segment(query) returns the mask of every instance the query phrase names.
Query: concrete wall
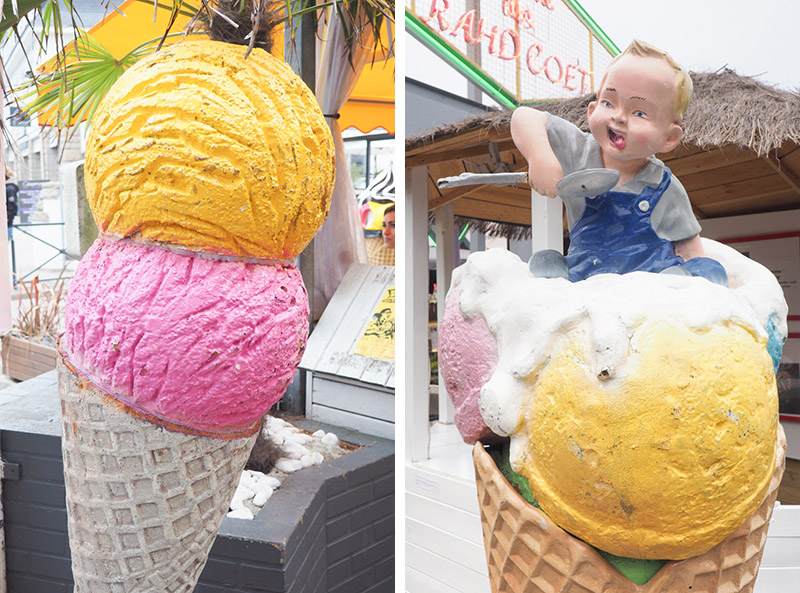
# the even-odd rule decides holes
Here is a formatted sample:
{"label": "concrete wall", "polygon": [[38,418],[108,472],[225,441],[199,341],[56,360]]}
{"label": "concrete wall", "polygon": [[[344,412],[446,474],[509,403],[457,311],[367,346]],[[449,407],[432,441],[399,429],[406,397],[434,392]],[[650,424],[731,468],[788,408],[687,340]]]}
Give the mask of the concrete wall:
{"label": "concrete wall", "polygon": [[[262,591],[296,593],[392,593],[394,589],[394,444],[390,441],[300,419],[297,423],[312,431],[321,426],[336,433],[343,440],[364,445],[342,457],[289,476],[253,521],[225,518],[195,593],[253,593]],[[0,450],[5,461],[19,465],[20,479],[4,479],[1,485],[5,523],[8,593],[72,593],[71,568],[55,384],[53,372],[0,392]],[[25,384],[34,385],[34,393],[23,393]],[[19,419],[9,427],[9,414]]]}

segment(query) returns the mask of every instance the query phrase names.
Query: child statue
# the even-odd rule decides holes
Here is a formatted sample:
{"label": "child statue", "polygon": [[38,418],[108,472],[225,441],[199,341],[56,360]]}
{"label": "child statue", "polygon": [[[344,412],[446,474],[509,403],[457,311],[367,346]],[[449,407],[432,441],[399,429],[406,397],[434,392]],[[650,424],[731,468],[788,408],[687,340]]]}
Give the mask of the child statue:
{"label": "child statue", "polygon": [[688,74],[668,54],[641,41],[634,42],[610,64],[601,82],[597,98],[588,106],[589,135],[561,118],[527,107],[519,107],[511,117],[511,131],[514,142],[529,164],[528,182],[540,195],[557,196],[557,183],[566,175],[586,169],[603,168],[619,172],[618,184],[614,189],[593,197],[560,192],[565,202],[571,241],[567,258],[553,251],[538,252],[531,258],[530,267],[535,276],[568,277],[573,282],[600,273],[626,273],[634,271],[664,272],[704,277],[716,283],[727,285],[725,269],[715,260],[705,257],[699,235],[700,227],[693,214],[688,196],[679,181],[654,154],[672,151],[682,138],[681,122],[692,95],[692,83]]}

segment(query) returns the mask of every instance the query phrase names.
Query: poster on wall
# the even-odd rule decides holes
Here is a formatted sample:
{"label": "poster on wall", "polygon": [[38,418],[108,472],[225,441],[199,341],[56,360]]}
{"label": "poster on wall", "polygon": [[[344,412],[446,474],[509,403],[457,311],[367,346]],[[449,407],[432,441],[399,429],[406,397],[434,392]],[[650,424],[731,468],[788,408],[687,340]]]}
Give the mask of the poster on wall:
{"label": "poster on wall", "polygon": [[779,411],[781,420],[786,421],[800,422],[800,333],[794,332],[800,321],[800,232],[745,237],[723,240],[726,244],[768,268],[777,278],[784,292],[788,307],[789,331],[788,338],[784,346],[782,360],[776,375],[779,400]]}
{"label": "poster on wall", "polygon": [[395,350],[395,286],[387,288],[382,298],[355,345],[353,353],[377,359],[393,361]]}
{"label": "poster on wall", "polygon": [[800,334],[789,333],[789,338],[784,346],[783,358],[777,373],[777,380],[780,420],[787,421],[800,422]]}
{"label": "poster on wall", "polygon": [[736,238],[722,241],[740,252],[763,265],[775,274],[783,289],[788,306],[790,320],[800,320],[800,233],[787,233],[783,234]]}

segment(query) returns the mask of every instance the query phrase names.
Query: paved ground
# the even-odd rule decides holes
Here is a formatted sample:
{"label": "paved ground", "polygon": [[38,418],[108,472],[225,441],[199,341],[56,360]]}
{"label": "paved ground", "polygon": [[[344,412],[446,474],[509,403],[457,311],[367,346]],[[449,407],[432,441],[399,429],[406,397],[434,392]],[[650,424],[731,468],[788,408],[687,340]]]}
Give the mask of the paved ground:
{"label": "paved ground", "polygon": [[5,375],[0,374],[0,390],[2,390],[15,384],[17,382]]}

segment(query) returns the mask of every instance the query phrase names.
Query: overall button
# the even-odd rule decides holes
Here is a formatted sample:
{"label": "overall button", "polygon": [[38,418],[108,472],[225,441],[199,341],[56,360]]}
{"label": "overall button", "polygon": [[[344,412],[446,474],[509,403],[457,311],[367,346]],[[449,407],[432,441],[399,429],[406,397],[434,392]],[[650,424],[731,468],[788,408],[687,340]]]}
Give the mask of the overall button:
{"label": "overall button", "polygon": [[650,204],[647,200],[643,200],[638,203],[638,208],[643,212],[648,212],[650,208]]}

